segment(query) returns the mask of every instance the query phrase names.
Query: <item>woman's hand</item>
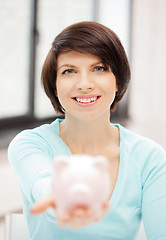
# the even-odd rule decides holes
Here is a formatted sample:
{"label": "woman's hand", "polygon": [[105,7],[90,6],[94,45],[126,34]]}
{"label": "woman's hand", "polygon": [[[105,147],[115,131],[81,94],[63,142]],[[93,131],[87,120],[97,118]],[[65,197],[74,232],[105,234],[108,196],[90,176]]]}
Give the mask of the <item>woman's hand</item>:
{"label": "woman's hand", "polygon": [[40,200],[34,204],[31,208],[30,212],[33,214],[39,214],[47,210],[47,208],[51,207],[55,209],[56,209],[55,203],[52,195],[50,195],[52,194],[48,195],[44,198],[41,200]]}
{"label": "woman's hand", "polygon": [[[61,217],[56,214],[56,218],[57,224],[61,227],[69,227],[73,229],[77,229],[84,226],[87,226],[93,223],[98,221],[104,217],[107,212],[109,208],[109,204],[104,202],[101,216],[97,218],[93,216],[93,215],[92,211],[86,208],[82,207],[76,207],[72,212],[68,213]],[[31,213],[34,214],[39,214],[47,210],[47,208],[51,207],[55,209],[56,212],[56,208],[53,197],[52,195],[48,195],[48,196],[34,204],[31,209]]]}
{"label": "woman's hand", "polygon": [[100,217],[96,218],[91,210],[83,208],[84,207],[78,207],[76,208],[69,214],[60,219],[59,217],[59,223],[58,221],[59,226],[63,227],[67,227],[67,226],[73,229],[78,229],[78,228],[87,226],[95,222],[97,222],[103,218],[107,212],[109,208],[109,204],[108,203],[104,203],[106,204],[103,204],[102,215],[101,213]]}

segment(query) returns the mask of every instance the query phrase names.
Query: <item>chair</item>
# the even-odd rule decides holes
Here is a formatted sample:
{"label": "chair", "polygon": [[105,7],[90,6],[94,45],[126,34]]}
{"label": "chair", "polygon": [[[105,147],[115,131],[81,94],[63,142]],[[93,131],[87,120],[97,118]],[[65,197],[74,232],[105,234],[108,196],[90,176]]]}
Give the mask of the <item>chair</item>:
{"label": "chair", "polygon": [[15,214],[7,214],[5,217],[5,240],[29,240],[28,233],[28,231],[25,219],[23,215],[24,214],[19,214],[13,213]]}

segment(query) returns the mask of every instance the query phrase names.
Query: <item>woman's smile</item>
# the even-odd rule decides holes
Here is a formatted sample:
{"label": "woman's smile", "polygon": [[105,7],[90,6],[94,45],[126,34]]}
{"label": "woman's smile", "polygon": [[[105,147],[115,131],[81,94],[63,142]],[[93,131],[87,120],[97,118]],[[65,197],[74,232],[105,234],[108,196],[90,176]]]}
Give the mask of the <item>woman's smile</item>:
{"label": "woman's smile", "polygon": [[92,105],[96,104],[101,97],[102,96],[96,95],[84,95],[75,97],[72,98],[78,106],[85,107],[94,106]]}

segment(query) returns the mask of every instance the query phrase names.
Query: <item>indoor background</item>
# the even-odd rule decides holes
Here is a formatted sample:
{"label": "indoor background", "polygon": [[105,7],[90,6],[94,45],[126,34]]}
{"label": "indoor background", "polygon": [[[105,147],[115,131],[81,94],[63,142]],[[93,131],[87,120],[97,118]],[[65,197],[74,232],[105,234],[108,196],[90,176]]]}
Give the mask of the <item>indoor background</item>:
{"label": "indoor background", "polygon": [[45,122],[49,122],[58,117],[44,93],[40,83],[40,75],[43,62],[54,38],[63,28],[73,23],[81,21],[97,21],[107,26],[116,32],[120,38],[124,46],[128,56],[131,67],[132,78],[127,94],[118,108],[112,117],[112,121],[119,122],[126,127],[134,131],[152,139],[160,144],[166,149],[166,67],[166,0],[57,0],[0,0],[0,193],[0,240],[4,238],[4,218],[7,213],[22,212],[22,204],[16,177],[7,160],[7,148],[10,141],[17,133],[23,129],[39,125]]}

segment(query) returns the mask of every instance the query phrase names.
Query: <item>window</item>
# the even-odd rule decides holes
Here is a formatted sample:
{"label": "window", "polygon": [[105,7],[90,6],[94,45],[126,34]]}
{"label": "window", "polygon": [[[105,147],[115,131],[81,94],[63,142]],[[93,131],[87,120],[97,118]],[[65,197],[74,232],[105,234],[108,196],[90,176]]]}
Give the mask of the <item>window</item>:
{"label": "window", "polygon": [[11,0],[0,2],[0,19],[2,24],[0,34],[1,48],[2,50],[0,54],[0,72],[1,76],[0,81],[0,130],[6,128],[8,129],[15,126],[26,126],[46,118],[55,117],[54,111],[48,99],[45,95],[41,88],[40,81],[40,76],[42,65],[53,40],[57,33],[70,24],[85,20],[95,20],[95,0],[44,0],[15,0],[14,2]]}
{"label": "window", "polygon": [[40,82],[40,76],[43,63],[50,48],[53,40],[58,33],[70,24],[81,21],[90,20],[88,21],[94,20],[94,12],[93,12],[95,1],[85,0],[60,0],[62,1],[56,0],[40,0],[38,3],[38,11],[37,26],[39,34],[37,47],[36,60],[36,69],[35,80],[36,78],[35,87],[35,116],[41,118],[49,116],[55,116],[54,110],[47,97],[41,89]]}
{"label": "window", "polygon": [[[58,33],[67,26],[75,22],[92,20],[100,22],[116,31],[125,46],[128,40],[129,32],[126,26],[129,27],[130,13],[130,0],[68,0],[8,0],[0,2],[0,19],[1,23],[0,40],[1,47],[0,58],[0,134],[5,131],[14,128],[19,129],[36,126],[46,121],[51,121],[55,119],[56,115],[50,102],[42,89],[40,81],[40,76],[43,63],[53,40]],[[124,100],[118,107],[113,116],[115,118],[127,117],[127,100]],[[116,12],[121,9],[121,14],[113,14]],[[129,41],[126,50],[129,51]]]}
{"label": "window", "polygon": [[0,20],[1,24],[0,39],[1,46],[0,57],[0,96],[0,119],[14,117],[27,114],[28,110],[29,80],[29,37],[29,29],[30,9],[28,1],[24,0],[10,0],[6,1],[0,1]]}

